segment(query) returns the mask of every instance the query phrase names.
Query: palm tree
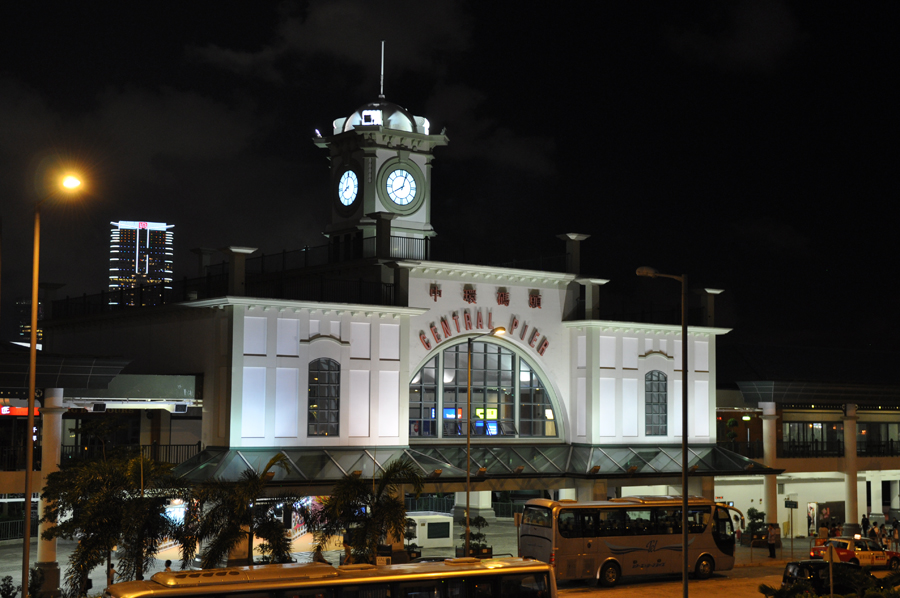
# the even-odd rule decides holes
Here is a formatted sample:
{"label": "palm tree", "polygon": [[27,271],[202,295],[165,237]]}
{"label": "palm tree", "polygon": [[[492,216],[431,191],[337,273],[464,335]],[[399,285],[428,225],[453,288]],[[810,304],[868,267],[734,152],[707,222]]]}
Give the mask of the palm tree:
{"label": "palm tree", "polygon": [[120,543],[125,550],[120,560],[121,574],[125,579],[142,578],[162,541],[173,533],[171,520],[165,515],[165,505],[168,499],[182,494],[175,484],[170,465],[157,463],[141,456],[118,453],[114,456],[108,456],[105,446],[116,424],[112,420],[84,425],[84,432],[100,440],[104,447],[99,459],[80,459],[49,475],[42,493],[46,506],[41,522],[55,524],[43,533],[43,539],[64,538],[79,541],[70,558],[65,574],[67,593],[73,596],[85,595],[88,575],[95,568],[111,562],[112,549]]}
{"label": "palm tree", "polygon": [[377,545],[388,537],[403,538],[407,519],[403,497],[398,495],[403,485],[410,485],[417,497],[425,485],[419,467],[409,460],[396,460],[385,466],[376,483],[371,483],[353,475],[347,475],[334,485],[331,495],[323,501],[321,509],[313,514],[312,529],[317,546],[324,548],[330,539],[343,535],[345,544],[350,547],[353,562],[373,562],[377,551]]}
{"label": "palm tree", "polygon": [[275,473],[270,471],[277,466],[289,472],[289,461],[285,455],[279,454],[271,459],[262,472],[244,471],[237,482],[229,482],[217,479],[202,483],[195,490],[186,512],[184,525],[178,537],[182,545],[183,566],[193,560],[199,545],[203,546],[200,555],[202,568],[213,568],[226,559],[243,541],[247,541],[247,553],[245,559],[237,559],[239,564],[253,565],[253,542],[255,536],[263,540],[261,548],[268,562],[290,562],[290,540],[281,521],[275,518],[273,511],[274,504],[295,505],[299,498],[290,494],[267,500],[262,499],[267,483]]}

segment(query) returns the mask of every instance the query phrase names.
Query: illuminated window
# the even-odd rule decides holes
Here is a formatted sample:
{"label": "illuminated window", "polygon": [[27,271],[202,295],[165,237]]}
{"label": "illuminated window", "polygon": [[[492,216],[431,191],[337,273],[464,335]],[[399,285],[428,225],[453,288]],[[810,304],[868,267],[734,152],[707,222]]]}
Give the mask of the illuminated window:
{"label": "illuminated window", "polygon": [[467,417],[468,381],[468,362],[467,343],[457,344],[437,354],[414,375],[410,384],[410,437],[458,437],[466,435],[466,426],[470,425],[471,435],[477,437],[501,436],[510,437],[556,437],[558,433],[554,409],[544,385],[534,369],[524,358],[497,344],[486,342],[474,342],[472,356],[472,418]]}
{"label": "illuminated window", "polygon": [[645,379],[645,436],[667,436],[667,377],[662,371],[654,370],[646,374]]}
{"label": "illuminated window", "polygon": [[309,362],[308,408],[308,436],[339,436],[340,400],[340,364],[336,361],[325,357]]}

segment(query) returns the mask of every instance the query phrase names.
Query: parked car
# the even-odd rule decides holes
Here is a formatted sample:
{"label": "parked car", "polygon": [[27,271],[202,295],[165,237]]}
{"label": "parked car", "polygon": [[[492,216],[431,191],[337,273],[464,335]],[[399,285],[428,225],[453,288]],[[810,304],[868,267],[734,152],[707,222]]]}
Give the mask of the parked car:
{"label": "parked car", "polygon": [[900,553],[886,550],[876,541],[868,538],[846,537],[829,538],[823,545],[813,547],[810,551],[810,558],[815,559],[822,559],[827,546],[834,546],[839,557],[842,562],[856,563],[863,566],[884,567],[894,570],[900,569]]}
{"label": "parked car", "polygon": [[[829,570],[829,563],[822,559],[812,560],[794,561],[786,564],[783,575],[782,587],[787,588],[799,583],[807,582],[817,595],[830,595]],[[833,562],[832,567],[834,590],[835,595],[857,594],[860,586],[877,585],[875,578],[858,564],[846,562]]]}

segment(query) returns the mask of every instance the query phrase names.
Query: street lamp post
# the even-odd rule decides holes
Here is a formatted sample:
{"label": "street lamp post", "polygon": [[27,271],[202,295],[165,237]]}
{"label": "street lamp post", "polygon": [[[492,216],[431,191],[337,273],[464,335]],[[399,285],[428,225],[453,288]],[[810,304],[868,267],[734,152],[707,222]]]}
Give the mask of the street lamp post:
{"label": "street lamp post", "polygon": [[41,205],[61,191],[73,192],[81,186],[81,182],[77,177],[69,175],[62,179],[60,188],[53,191],[35,204],[33,252],[33,261],[30,328],[29,367],[29,386],[27,400],[27,428],[25,436],[25,478],[22,583],[22,597],[28,598],[28,587],[30,567],[31,513],[31,504],[33,477],[34,419],[36,383],[36,366],[39,276],[40,221]]}
{"label": "street lamp post", "polygon": [[484,336],[502,335],[507,331],[502,327],[497,327],[485,333],[473,336],[467,339],[467,388],[466,439],[466,507],[465,514],[466,520],[464,556],[468,558],[470,547],[470,494],[471,488],[470,481],[471,459],[472,393],[472,359],[473,345],[475,340]]}
{"label": "street lamp post", "polygon": [[644,276],[654,278],[660,277],[673,279],[681,282],[682,287],[681,302],[682,352],[682,574],[683,598],[688,598],[688,577],[689,567],[688,548],[689,544],[688,539],[688,347],[687,324],[687,290],[688,280],[686,275],[679,276],[663,274],[650,267],[639,267],[635,273],[639,276]]}

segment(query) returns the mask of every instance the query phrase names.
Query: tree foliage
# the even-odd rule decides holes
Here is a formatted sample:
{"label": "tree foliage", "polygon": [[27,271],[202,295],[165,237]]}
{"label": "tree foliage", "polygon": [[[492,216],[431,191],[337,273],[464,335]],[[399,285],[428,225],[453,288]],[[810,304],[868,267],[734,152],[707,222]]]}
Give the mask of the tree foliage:
{"label": "tree foliage", "polygon": [[98,459],[79,459],[48,476],[42,495],[46,505],[42,522],[55,524],[43,533],[43,539],[62,538],[79,541],[70,557],[64,576],[67,593],[71,596],[85,595],[88,576],[93,569],[110,562],[113,548],[119,546],[123,549],[119,557],[119,575],[124,579],[143,578],[163,539],[174,534],[174,523],[166,516],[165,507],[170,497],[184,497],[185,489],[179,487],[168,464],[161,464],[140,455],[119,453],[113,454],[105,448],[106,442],[114,423],[101,419],[96,425],[87,424],[82,431],[93,436],[105,446]]}
{"label": "tree foliage", "polygon": [[407,519],[403,495],[398,496],[404,485],[409,485],[417,497],[424,487],[424,481],[419,467],[410,461],[403,459],[393,461],[385,466],[379,477],[373,482],[348,474],[334,485],[331,495],[323,501],[322,508],[312,514],[311,526],[317,546],[324,549],[330,539],[343,535],[345,544],[350,547],[353,562],[374,562],[378,545],[390,537],[399,539],[404,537]]}
{"label": "tree foliage", "polygon": [[[290,539],[282,522],[274,516],[273,507],[280,503],[289,509],[300,500],[295,495],[283,495],[265,499],[264,494],[272,469],[277,466],[289,471],[289,463],[286,456],[279,454],[272,458],[261,472],[246,470],[237,482],[230,482],[217,479],[206,481],[195,488],[192,500],[188,506],[183,527],[178,538],[182,545],[182,567],[194,560],[199,548],[202,569],[214,567],[225,561],[240,543],[247,541],[246,564],[253,565],[253,537],[262,539],[261,550],[265,562],[281,563],[290,561]],[[301,517],[307,517],[301,511]]]}

